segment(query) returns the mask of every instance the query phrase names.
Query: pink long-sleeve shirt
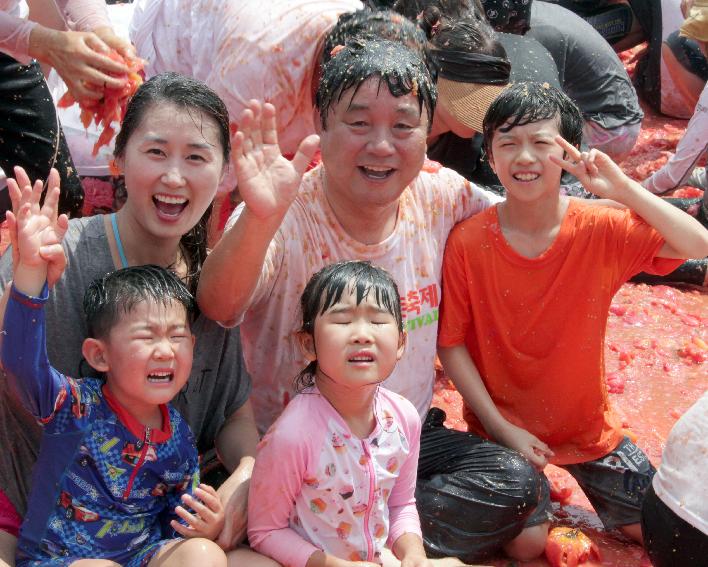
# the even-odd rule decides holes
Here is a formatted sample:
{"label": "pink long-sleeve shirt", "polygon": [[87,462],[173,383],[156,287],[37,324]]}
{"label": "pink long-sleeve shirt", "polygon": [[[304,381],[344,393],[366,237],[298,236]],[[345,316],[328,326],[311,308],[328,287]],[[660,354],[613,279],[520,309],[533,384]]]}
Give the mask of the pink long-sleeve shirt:
{"label": "pink long-sleeve shirt", "polygon": [[[19,0],[0,0],[0,50],[23,63],[27,63],[31,60],[28,53],[30,33],[38,23],[19,17]],[[110,26],[105,0],[55,0],[60,12],[67,22],[70,28],[79,31],[88,31],[105,26]]]}
{"label": "pink long-sleeve shirt", "polygon": [[414,496],[420,443],[421,422],[415,407],[403,397],[380,387],[375,397],[374,408],[376,423],[374,431],[364,440],[353,435],[345,421],[317,389],[313,387],[296,396],[260,442],[250,487],[248,537],[252,547],[287,567],[304,567],[312,554],[319,550],[346,560],[380,562],[381,549],[387,544],[391,546],[404,533],[421,534]]}

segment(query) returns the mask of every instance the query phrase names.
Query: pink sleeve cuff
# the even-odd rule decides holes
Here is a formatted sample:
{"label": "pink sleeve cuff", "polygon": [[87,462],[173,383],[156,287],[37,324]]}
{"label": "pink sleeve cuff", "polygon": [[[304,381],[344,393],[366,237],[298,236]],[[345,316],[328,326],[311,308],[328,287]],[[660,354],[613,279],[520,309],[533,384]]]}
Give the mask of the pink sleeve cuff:
{"label": "pink sleeve cuff", "polygon": [[16,59],[23,64],[27,64],[32,60],[28,53],[30,33],[37,23],[13,16],[5,12],[0,12],[0,50],[10,56]]}
{"label": "pink sleeve cuff", "polygon": [[100,27],[112,27],[108,14],[106,5],[103,0],[57,0],[57,3],[70,28],[79,31],[91,31]]}
{"label": "pink sleeve cuff", "polygon": [[249,540],[253,548],[260,553],[272,558],[283,566],[292,567],[305,567],[311,555],[320,549],[301,537],[290,528],[283,528],[283,529],[267,531],[262,539],[255,533],[249,530]]}
{"label": "pink sleeve cuff", "polygon": [[391,507],[389,512],[390,522],[390,531],[387,545],[390,549],[400,537],[407,533],[412,533],[417,535],[422,538],[419,518],[415,503],[411,503],[398,507]]}

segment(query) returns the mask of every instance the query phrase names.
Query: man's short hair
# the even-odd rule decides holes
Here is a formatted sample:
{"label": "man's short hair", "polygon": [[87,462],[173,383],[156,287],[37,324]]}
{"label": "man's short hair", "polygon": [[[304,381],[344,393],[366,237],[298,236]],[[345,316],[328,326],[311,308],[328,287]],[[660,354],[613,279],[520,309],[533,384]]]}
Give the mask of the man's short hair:
{"label": "man's short hair", "polygon": [[188,321],[195,314],[196,302],[186,286],[173,272],[155,265],[141,265],[122,269],[111,272],[93,281],[84,294],[83,304],[88,330],[88,336],[94,338],[106,338],[122,316],[133,310],[137,304],[146,301],[161,305],[176,303],[184,306]]}
{"label": "man's short hair", "polygon": [[431,125],[437,96],[436,88],[421,54],[400,43],[386,40],[365,40],[355,39],[350,41],[343,47],[323,66],[322,75],[316,97],[315,105],[320,114],[322,128],[327,129],[327,116],[332,107],[340,102],[344,94],[353,88],[355,93],[367,79],[374,77],[378,78],[380,86],[385,84],[391,94],[396,97],[412,94],[417,97],[421,114],[425,106]]}
{"label": "man's short hair", "polygon": [[510,86],[495,99],[487,111],[483,123],[484,146],[488,155],[492,156],[491,150],[493,138],[497,131],[507,132],[516,127],[552,118],[558,117],[559,125],[558,129],[561,136],[574,146],[579,147],[581,142],[584,122],[581,112],[575,103],[564,93],[556,88],[545,83],[515,83]]}
{"label": "man's short hair", "polygon": [[362,40],[387,40],[396,41],[420,52],[425,59],[426,37],[422,30],[413,22],[396,12],[388,10],[374,11],[363,9],[353,12],[346,12],[339,16],[337,22],[325,37],[321,64],[325,64],[331,59],[334,48],[340,45],[344,46],[350,41],[356,38]]}

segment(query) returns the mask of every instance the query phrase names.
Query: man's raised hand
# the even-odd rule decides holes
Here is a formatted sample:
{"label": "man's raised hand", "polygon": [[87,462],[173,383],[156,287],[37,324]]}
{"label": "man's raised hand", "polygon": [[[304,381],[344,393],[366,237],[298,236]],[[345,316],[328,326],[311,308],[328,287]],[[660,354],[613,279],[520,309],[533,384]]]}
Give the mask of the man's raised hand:
{"label": "man's raised hand", "polygon": [[319,143],[319,137],[315,135],[308,136],[300,144],[297,152],[291,161],[282,156],[278,144],[276,124],[276,111],[273,105],[251,99],[247,108],[241,114],[238,131],[233,138],[233,160],[237,176],[239,192],[247,208],[257,217],[263,219],[276,215],[283,215],[297,195],[302,176],[315,153]]}

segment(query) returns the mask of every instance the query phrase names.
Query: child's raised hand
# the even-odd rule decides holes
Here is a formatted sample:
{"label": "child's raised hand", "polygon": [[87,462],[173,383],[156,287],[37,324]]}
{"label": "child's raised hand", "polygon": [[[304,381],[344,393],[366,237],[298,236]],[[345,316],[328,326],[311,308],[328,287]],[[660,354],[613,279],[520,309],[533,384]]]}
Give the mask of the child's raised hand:
{"label": "child's raised hand", "polygon": [[186,538],[201,537],[213,540],[220,534],[224,524],[224,510],[221,502],[214,488],[205,484],[200,484],[194,491],[195,496],[184,494],[181,498],[184,505],[189,507],[193,512],[188,511],[187,507],[179,506],[175,507],[175,513],[186,522],[186,526],[175,520],[171,520],[171,525],[174,530]]}
{"label": "child's raised hand", "polygon": [[46,266],[47,270],[47,280],[50,286],[59,279],[66,265],[66,259],[61,243],[68,226],[68,218],[64,215],[58,215],[59,187],[59,176],[57,170],[52,168],[48,180],[44,205],[39,206],[44,182],[38,180],[33,184],[22,167],[15,167],[15,179],[9,178],[7,182],[13,211],[7,213],[7,218],[13,257],[13,273],[21,263],[29,269]]}
{"label": "child's raised hand", "polygon": [[566,157],[562,159],[552,155],[548,157],[552,162],[561,167],[576,177],[588,191],[600,197],[622,202],[622,190],[631,182],[618,165],[607,155],[596,149],[592,149],[588,152],[581,152],[559,135],[554,140],[566,151]]}
{"label": "child's raised hand", "polygon": [[239,193],[252,213],[263,219],[278,214],[284,214],[297,195],[301,179],[318,146],[319,138],[313,134],[302,141],[292,161],[282,156],[278,145],[275,112],[274,105],[251,100],[241,115],[238,132],[234,135],[233,144],[234,163],[237,176]]}
{"label": "child's raised hand", "polygon": [[542,470],[548,463],[550,458],[554,456],[553,452],[545,443],[529,432],[524,429],[509,423],[503,434],[503,439],[500,434],[497,440],[502,444],[520,453],[530,461],[538,470]]}

